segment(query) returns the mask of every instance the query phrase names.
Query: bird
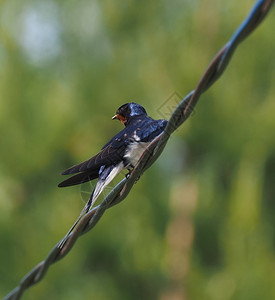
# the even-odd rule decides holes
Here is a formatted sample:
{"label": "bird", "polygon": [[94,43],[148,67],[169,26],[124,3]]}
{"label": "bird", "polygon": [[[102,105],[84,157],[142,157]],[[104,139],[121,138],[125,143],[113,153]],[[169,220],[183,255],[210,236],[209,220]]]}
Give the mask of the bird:
{"label": "bird", "polygon": [[130,172],[135,166],[143,153],[152,140],[164,131],[168,121],[164,119],[155,120],[148,116],[144,107],[134,102],[129,102],[119,107],[112,119],[121,121],[124,126],[123,130],[118,133],[106,144],[102,147],[101,151],[89,159],[79,164],[73,166],[61,173],[63,175],[67,175],[76,174],[62,182],[57,186],[62,187],[66,187],[84,183],[98,178],[96,185],[89,199],[83,209],[80,215],[65,237],[65,238],[71,233],[81,217],[91,209],[99,196],[106,187],[122,170],[126,169]]}

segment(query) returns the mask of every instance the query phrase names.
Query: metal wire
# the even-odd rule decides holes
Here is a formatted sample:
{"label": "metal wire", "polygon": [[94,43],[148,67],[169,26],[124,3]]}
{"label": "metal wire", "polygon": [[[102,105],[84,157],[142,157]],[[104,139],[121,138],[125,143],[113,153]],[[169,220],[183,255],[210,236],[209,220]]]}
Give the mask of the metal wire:
{"label": "metal wire", "polygon": [[42,280],[50,266],[67,255],[74,244],[79,237],[93,228],[104,214],[105,210],[117,204],[126,198],[136,181],[138,181],[143,172],[151,166],[160,155],[169,139],[170,135],[189,117],[197,103],[201,94],[207,90],[223,73],[231,58],[237,46],[258,26],[268,13],[274,1],[275,0],[260,0],[254,6],[250,14],[240,26],[229,41],[217,54],[207,68],[194,90],[187,95],[179,104],[173,113],[163,133],[156,137],[145,150],[140,159],[128,178],[124,178],[105,198],[100,205],[91,209],[88,213],[86,213],[76,226],[74,230],[66,239],[63,243],[58,242],[48,255],[45,260],[41,262],[27,274],[24,276],[19,285],[4,298],[6,300],[16,300],[20,298],[26,289]]}

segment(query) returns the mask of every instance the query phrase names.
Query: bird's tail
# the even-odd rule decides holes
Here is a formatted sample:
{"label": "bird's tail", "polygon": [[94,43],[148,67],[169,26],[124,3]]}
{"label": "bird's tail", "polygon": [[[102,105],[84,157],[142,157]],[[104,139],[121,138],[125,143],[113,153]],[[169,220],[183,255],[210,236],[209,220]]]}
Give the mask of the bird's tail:
{"label": "bird's tail", "polygon": [[68,237],[72,232],[83,216],[84,215],[92,208],[95,202],[104,189],[113,179],[124,167],[123,163],[122,162],[118,164],[119,165],[106,167],[104,166],[100,172],[98,181],[88,201],[81,212],[78,218],[70,229],[66,235],[61,241],[57,247],[62,248]]}
{"label": "bird's tail", "polygon": [[75,222],[69,230],[65,236],[61,241],[58,246],[60,248],[62,248],[68,237],[72,232],[81,219],[93,206],[95,202],[105,187],[106,185],[106,181],[101,179],[99,179],[89,199],[82,210],[79,216]]}
{"label": "bird's tail", "polygon": [[68,237],[72,232],[83,216],[84,215],[87,213],[92,206],[90,203],[94,203],[95,201],[95,200],[93,201],[94,190],[90,197],[87,203],[86,203],[79,216],[75,222],[69,230],[65,236],[61,241],[58,246],[60,248],[62,248]]}

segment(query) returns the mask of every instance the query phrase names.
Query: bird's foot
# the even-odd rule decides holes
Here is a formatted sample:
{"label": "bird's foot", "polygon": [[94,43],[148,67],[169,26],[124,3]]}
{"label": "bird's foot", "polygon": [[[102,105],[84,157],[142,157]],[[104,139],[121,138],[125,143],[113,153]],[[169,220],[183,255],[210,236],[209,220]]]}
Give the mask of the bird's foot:
{"label": "bird's foot", "polygon": [[135,181],[136,184],[139,180],[141,176],[141,175],[137,177]]}
{"label": "bird's foot", "polygon": [[132,171],[132,170],[127,170],[129,171],[125,176],[127,180],[130,176]]}

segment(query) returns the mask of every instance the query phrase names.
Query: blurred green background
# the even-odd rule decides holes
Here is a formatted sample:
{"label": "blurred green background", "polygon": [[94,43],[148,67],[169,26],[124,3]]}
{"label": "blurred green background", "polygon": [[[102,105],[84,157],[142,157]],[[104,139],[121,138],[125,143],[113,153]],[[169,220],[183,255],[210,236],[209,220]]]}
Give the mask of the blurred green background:
{"label": "blurred green background", "polygon": [[[57,188],[57,184],[62,180],[61,171],[92,156],[117,132],[122,129],[122,124],[110,120],[118,107],[131,100],[144,105],[152,118],[169,117],[174,91],[184,96],[194,88],[204,70],[217,51],[225,44],[253,6],[253,0],[213,1],[87,1],[8,0],[0,2],[1,19],[0,38],[0,290],[1,298],[17,285],[23,276],[45,257],[54,245],[62,238],[78,216],[92,188],[90,184],[64,189]],[[202,97],[193,115],[173,136],[159,160],[146,172],[125,201],[106,212],[95,228],[80,239],[65,259],[52,266],[43,281],[26,292],[23,299],[218,299],[275,299],[275,138],[275,67],[274,10],[260,26],[238,49],[221,79]]]}

